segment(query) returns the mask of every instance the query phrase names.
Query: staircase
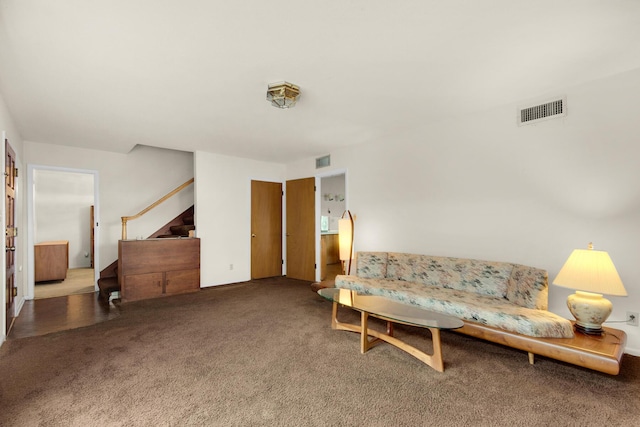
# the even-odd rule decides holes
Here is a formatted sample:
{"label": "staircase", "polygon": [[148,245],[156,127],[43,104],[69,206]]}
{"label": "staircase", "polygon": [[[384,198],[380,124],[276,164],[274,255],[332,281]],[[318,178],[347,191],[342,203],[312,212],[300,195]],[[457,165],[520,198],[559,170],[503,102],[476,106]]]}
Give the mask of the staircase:
{"label": "staircase", "polygon": [[[186,210],[148,237],[148,239],[161,238],[171,238],[190,237],[190,232],[195,230],[194,219],[194,205]],[[117,260],[100,272],[100,277],[97,282],[99,289],[98,298],[108,303],[112,292],[120,292],[120,285],[118,281],[118,260]]]}
{"label": "staircase", "polygon": [[164,226],[147,238],[165,238],[186,237],[190,237],[189,232],[195,230],[194,219],[194,206],[192,206],[186,210]]}

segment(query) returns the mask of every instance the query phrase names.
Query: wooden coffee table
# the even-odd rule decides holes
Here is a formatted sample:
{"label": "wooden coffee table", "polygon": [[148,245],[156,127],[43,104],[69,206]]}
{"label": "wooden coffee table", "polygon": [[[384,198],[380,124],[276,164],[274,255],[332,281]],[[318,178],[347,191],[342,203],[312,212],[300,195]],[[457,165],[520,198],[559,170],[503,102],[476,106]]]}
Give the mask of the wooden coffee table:
{"label": "wooden coffee table", "polygon": [[[380,296],[365,295],[346,289],[326,288],[318,290],[318,294],[328,300],[333,302],[331,325],[332,329],[356,332],[361,334],[361,350],[363,354],[380,341],[384,341],[412,355],[434,369],[440,372],[444,372],[444,366],[440,336],[440,330],[447,330],[461,328],[464,323],[458,318],[429,311],[416,306],[405,304]],[[422,327],[428,329],[432,334],[433,354],[428,354],[404,342],[393,336],[393,323]],[[338,304],[361,312],[361,325],[340,322],[337,318]],[[386,333],[369,328],[368,320],[369,315],[387,321]],[[374,337],[371,341],[368,336]]]}

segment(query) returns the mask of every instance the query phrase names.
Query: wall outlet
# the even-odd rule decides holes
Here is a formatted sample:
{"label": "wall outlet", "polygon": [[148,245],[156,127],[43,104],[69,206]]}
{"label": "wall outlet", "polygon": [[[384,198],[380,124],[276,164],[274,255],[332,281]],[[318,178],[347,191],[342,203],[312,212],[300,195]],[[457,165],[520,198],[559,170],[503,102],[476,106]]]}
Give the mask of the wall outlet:
{"label": "wall outlet", "polygon": [[640,321],[639,317],[639,313],[635,312],[627,312],[626,315],[627,321],[625,322],[629,325],[635,326],[639,326],[639,321]]}

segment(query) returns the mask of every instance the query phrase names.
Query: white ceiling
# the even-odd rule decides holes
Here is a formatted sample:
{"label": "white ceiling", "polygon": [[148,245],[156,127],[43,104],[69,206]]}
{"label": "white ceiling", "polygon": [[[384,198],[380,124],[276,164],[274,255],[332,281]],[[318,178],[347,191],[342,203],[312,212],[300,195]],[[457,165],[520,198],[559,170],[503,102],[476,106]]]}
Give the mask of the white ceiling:
{"label": "white ceiling", "polygon": [[[395,133],[457,115],[525,101],[577,84],[640,68],[640,1],[626,0],[324,0],[249,0],[239,1],[202,0],[0,0],[0,91],[24,140],[128,153],[137,144],[192,151],[199,150],[279,162],[321,155],[346,145],[391,138]],[[300,86],[302,95],[295,109],[277,110],[265,100],[267,84],[284,80]]]}

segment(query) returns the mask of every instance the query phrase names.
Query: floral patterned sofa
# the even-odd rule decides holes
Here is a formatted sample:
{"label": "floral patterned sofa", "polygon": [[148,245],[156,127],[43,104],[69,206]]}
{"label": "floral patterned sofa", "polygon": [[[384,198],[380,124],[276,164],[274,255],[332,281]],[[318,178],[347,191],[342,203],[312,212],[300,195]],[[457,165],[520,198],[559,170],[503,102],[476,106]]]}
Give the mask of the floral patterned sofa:
{"label": "floral patterned sofa", "polygon": [[358,252],[356,275],[338,275],[335,280],[335,287],[349,289],[366,294],[383,296],[460,318],[467,324],[478,324],[531,337],[573,338],[573,327],[570,321],[547,310],[548,282],[546,271],[518,264],[410,254],[378,252]]}

